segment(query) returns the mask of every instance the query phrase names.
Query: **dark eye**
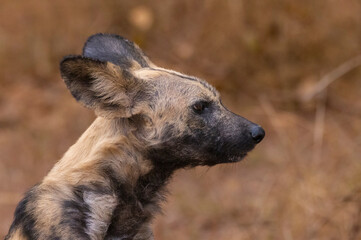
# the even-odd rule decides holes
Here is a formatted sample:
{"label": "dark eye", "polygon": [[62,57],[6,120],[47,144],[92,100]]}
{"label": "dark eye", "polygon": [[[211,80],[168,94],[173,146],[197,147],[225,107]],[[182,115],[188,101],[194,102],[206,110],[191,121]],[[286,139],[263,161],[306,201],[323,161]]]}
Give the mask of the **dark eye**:
{"label": "dark eye", "polygon": [[192,107],[195,112],[199,114],[203,113],[205,109],[207,109],[209,106],[209,102],[202,101],[198,101],[200,102],[196,102],[195,105],[194,103]]}

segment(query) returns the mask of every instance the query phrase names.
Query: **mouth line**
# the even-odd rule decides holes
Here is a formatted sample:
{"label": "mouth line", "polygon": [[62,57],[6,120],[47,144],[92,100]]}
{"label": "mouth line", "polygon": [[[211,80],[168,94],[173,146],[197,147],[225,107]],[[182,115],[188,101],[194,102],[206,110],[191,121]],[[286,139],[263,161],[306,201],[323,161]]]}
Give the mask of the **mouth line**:
{"label": "mouth line", "polygon": [[242,154],[235,155],[228,158],[227,161],[229,163],[233,163],[238,162],[244,159],[247,155],[247,153],[240,153]]}

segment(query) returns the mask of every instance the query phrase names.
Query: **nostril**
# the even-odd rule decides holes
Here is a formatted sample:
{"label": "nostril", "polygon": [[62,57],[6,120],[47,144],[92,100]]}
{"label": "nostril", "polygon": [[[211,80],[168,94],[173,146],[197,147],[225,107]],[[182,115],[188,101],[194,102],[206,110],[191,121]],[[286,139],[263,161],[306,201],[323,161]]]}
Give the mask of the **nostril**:
{"label": "nostril", "polygon": [[257,125],[257,126],[252,127],[251,130],[251,135],[255,142],[257,143],[261,142],[265,135],[265,132],[263,128]]}

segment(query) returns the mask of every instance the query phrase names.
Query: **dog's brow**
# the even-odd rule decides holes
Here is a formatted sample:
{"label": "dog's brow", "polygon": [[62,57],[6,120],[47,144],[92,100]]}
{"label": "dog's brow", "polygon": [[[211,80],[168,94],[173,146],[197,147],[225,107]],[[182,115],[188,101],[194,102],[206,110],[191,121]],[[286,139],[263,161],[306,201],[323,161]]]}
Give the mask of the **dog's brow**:
{"label": "dog's brow", "polygon": [[214,89],[215,88],[206,82],[202,80],[192,76],[185,75],[175,71],[171,70],[169,70],[161,68],[148,68],[151,70],[163,72],[179,77],[183,79],[185,79],[196,82],[200,84],[207,89],[216,97],[218,96],[218,92]]}

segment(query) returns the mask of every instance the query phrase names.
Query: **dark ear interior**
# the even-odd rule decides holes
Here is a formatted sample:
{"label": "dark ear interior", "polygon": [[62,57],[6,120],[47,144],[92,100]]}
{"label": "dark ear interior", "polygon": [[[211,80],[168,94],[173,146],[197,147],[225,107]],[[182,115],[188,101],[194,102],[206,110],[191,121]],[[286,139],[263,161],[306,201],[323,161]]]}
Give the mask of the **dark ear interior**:
{"label": "dark ear interior", "polygon": [[75,99],[80,102],[87,107],[92,108],[96,103],[96,98],[95,93],[92,89],[92,86],[95,80],[94,76],[91,74],[95,72],[105,71],[107,63],[80,56],[67,56],[61,61],[60,66],[61,75],[66,85]]}
{"label": "dark ear interior", "polygon": [[116,65],[109,62],[104,62],[81,56],[68,56],[63,59],[60,65],[61,74],[63,79],[69,90],[75,99],[87,107],[95,110],[96,114],[106,117],[129,117],[135,112],[134,107],[138,104],[137,95],[143,91],[144,85],[142,80],[134,77],[131,72]]}
{"label": "dark ear interior", "polygon": [[120,36],[112,34],[104,34],[101,33],[90,36],[84,45],[83,52],[83,56],[94,59],[102,61],[106,61],[111,62],[126,69],[128,68],[132,68],[134,64],[134,61],[138,63],[140,67],[148,67],[151,63],[139,47],[134,43]]}

